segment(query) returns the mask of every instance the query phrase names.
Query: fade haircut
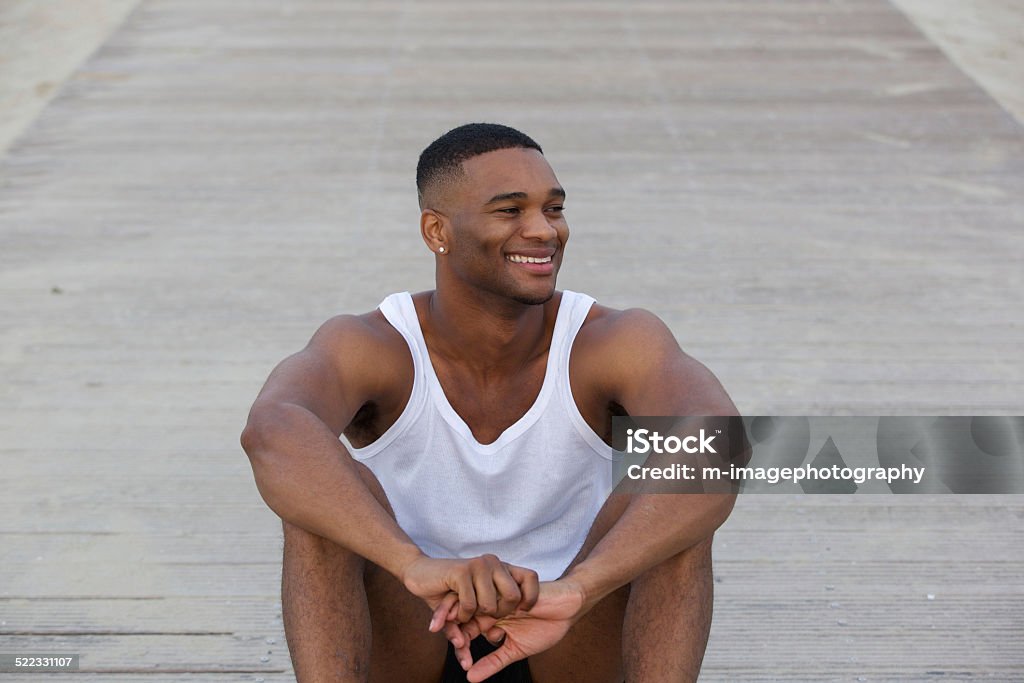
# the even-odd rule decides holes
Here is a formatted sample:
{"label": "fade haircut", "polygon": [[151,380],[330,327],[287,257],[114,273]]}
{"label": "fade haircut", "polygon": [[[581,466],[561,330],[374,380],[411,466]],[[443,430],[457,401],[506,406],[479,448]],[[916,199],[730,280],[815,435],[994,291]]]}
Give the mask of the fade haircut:
{"label": "fade haircut", "polygon": [[482,154],[503,149],[516,148],[534,149],[543,154],[540,145],[523,133],[511,127],[490,123],[469,123],[450,130],[430,144],[420,155],[416,172],[416,182],[418,198],[421,209],[427,208],[428,192],[440,184],[446,184],[465,176],[461,162]]}

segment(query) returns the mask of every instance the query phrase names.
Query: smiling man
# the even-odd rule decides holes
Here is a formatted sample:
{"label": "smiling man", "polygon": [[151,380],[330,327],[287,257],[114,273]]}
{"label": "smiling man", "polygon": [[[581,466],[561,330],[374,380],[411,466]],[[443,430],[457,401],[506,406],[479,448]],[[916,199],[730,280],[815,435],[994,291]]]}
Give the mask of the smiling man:
{"label": "smiling man", "polygon": [[581,294],[555,289],[569,233],[564,213],[565,193],[537,143],[519,131],[495,124],[469,124],[450,131],[423,150],[417,170],[421,236],[436,261],[436,290],[389,295],[372,313],[332,318],[319,329],[304,350],[286,359],[274,370],[253,406],[242,439],[263,498],[284,521],[283,607],[287,640],[299,682],[348,681],[534,680],[538,683],[696,680],[705,649],[712,612],[711,537],[733,506],[732,494],[669,495],[612,493],[611,426],[614,415],[736,415],[734,406],[709,370],[683,353],[665,324],[644,310],[612,310]]}

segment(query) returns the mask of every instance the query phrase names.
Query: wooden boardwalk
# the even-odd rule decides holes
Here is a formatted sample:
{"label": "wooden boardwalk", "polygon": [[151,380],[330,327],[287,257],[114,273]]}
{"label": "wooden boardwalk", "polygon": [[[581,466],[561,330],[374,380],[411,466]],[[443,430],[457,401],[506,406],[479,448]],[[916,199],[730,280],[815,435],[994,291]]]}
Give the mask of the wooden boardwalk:
{"label": "wooden boardwalk", "polygon": [[[431,261],[417,235],[413,171],[419,149],[448,127],[470,120],[495,120],[520,127],[540,140],[569,194],[568,213],[574,234],[560,284],[613,305],[642,305],[665,317],[687,350],[713,368],[746,414],[1021,414],[1023,407],[1024,130],[883,0],[700,2],[408,2],[143,0],[127,22],[76,74],[0,164],[0,652],[81,653],[81,681],[158,683],[292,680],[279,614],[279,523],[260,501],[237,439],[250,401],[272,366],[334,312],[368,310],[387,292],[431,286]],[[840,497],[747,496],[717,538],[716,616],[703,681],[1024,681],[1024,500],[1018,496]]]}

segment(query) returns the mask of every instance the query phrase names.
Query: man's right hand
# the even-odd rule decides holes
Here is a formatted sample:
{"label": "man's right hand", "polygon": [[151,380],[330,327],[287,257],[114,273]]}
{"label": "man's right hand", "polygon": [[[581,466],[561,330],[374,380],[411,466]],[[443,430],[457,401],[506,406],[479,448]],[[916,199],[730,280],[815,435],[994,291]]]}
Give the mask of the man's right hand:
{"label": "man's right hand", "polygon": [[431,631],[440,631],[448,620],[465,624],[478,614],[499,619],[518,610],[529,610],[536,603],[539,593],[539,581],[535,571],[503,562],[493,555],[488,554],[470,559],[438,559],[422,556],[410,562],[399,577],[410,592],[423,599],[434,612],[429,627]]}

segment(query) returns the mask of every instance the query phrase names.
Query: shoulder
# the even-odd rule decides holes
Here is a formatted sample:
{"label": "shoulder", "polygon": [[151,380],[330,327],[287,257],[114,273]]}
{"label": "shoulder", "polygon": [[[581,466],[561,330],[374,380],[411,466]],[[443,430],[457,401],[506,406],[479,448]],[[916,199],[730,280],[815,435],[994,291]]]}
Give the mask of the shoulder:
{"label": "shoulder", "polygon": [[635,362],[660,354],[681,352],[681,348],[667,325],[657,316],[646,309],[634,308],[619,310],[595,303],[591,308],[579,332],[576,348],[588,355],[600,356],[604,360],[619,358],[623,360],[631,359]]}
{"label": "shoulder", "polygon": [[412,359],[407,345],[403,337],[387,320],[378,309],[362,314],[345,314],[334,316],[323,323],[313,335],[303,352],[332,367],[340,377],[350,384],[355,383],[364,387],[368,394],[386,393],[389,389],[401,384],[412,371]]}
{"label": "shoulder", "polygon": [[670,328],[655,314],[640,307],[620,310],[594,304],[579,333],[574,349],[574,361],[590,386],[597,387],[613,401],[635,415],[678,414],[702,414],[719,415],[734,414],[735,408],[717,379],[709,369],[682,349]]}
{"label": "shoulder", "polygon": [[402,337],[378,309],[369,312],[360,314],[339,314],[325,321],[314,334],[309,343],[310,347],[324,353],[350,352],[382,343],[386,348],[402,342]]}
{"label": "shoulder", "polygon": [[320,326],[304,348],[281,361],[273,370],[253,406],[253,411],[269,415],[276,420],[282,406],[299,405],[314,413],[338,434],[362,406],[371,401],[391,405],[411,381],[413,374],[411,357],[400,335],[388,323],[379,310],[361,315],[341,315],[330,318]]}

